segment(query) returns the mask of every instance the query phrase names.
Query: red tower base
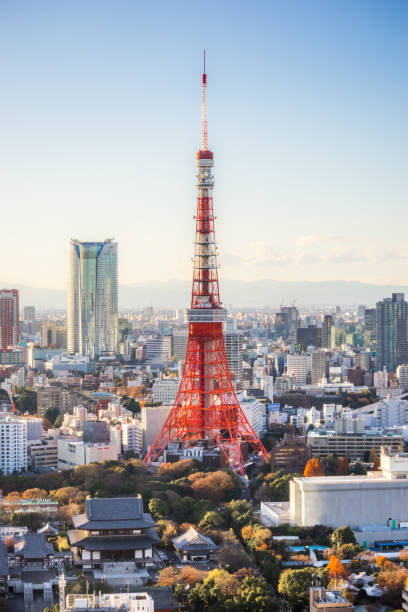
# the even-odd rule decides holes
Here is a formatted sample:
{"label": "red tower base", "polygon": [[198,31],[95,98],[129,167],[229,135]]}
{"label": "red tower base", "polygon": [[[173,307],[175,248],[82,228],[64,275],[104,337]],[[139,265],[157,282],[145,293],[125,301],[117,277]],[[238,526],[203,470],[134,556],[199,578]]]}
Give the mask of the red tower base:
{"label": "red tower base", "polygon": [[222,322],[210,322],[202,323],[190,322],[186,358],[178,394],[168,418],[145,458],[145,463],[150,463],[159,457],[169,443],[177,439],[190,445],[201,439],[215,439],[233,471],[244,474],[244,463],[241,451],[241,440],[245,440],[259,455],[266,456],[267,452],[249,423],[238,401],[231,380],[225,349]]}

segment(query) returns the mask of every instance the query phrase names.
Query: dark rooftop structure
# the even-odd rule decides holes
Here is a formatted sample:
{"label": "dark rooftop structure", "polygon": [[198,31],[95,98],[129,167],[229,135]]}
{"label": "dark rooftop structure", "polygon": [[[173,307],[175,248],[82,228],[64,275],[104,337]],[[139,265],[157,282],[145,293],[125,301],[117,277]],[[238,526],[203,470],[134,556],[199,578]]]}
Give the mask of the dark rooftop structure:
{"label": "dark rooftop structure", "polygon": [[172,539],[173,544],[182,562],[197,562],[208,561],[214,558],[214,555],[217,550],[216,544],[208,537],[201,534],[191,526],[188,530],[181,535]]}
{"label": "dark rooftop structure", "polygon": [[24,535],[22,540],[15,544],[15,557],[19,566],[26,566],[39,565],[46,566],[50,562],[54,555],[54,549],[52,544],[47,541],[45,535],[42,533],[29,533],[29,532]]}

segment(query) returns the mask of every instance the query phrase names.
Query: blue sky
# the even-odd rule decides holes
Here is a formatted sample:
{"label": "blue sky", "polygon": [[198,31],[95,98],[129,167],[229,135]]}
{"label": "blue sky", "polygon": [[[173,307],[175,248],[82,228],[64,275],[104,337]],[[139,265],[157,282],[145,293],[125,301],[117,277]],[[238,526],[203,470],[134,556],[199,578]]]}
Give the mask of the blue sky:
{"label": "blue sky", "polygon": [[141,283],[190,277],[195,205],[195,154],[200,142],[200,79],[203,47],[207,49],[210,146],[215,152],[215,205],[222,277],[234,279],[320,280],[337,279],[408,284],[406,232],[407,222],[407,111],[408,3],[404,0],[216,1],[49,1],[0,0],[0,205],[2,213],[2,282],[48,287],[64,287],[65,243],[72,237],[90,241],[114,236],[119,242],[119,280],[123,283]]}

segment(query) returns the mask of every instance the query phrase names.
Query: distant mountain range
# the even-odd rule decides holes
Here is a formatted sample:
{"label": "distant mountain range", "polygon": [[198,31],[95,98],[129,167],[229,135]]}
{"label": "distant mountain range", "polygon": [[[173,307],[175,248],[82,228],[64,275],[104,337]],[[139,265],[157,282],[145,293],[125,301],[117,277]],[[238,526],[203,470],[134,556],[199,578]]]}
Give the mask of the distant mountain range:
{"label": "distant mountain range", "polygon": [[[349,306],[363,304],[370,306],[380,299],[390,296],[392,292],[408,292],[408,287],[396,285],[379,285],[353,281],[324,281],[320,282],[260,280],[251,282],[241,281],[223,280],[220,285],[224,304],[234,307],[260,307],[267,306],[273,308],[282,304],[289,305],[294,303],[299,306],[319,306],[334,305]],[[167,281],[136,285],[119,285],[119,305],[121,309],[135,309],[151,305],[159,308],[168,307],[172,308],[188,306],[191,293],[191,281]],[[66,305],[65,291],[17,285],[20,292],[20,306],[33,305],[41,310],[64,309]],[[10,283],[1,282],[0,287],[11,288]]]}

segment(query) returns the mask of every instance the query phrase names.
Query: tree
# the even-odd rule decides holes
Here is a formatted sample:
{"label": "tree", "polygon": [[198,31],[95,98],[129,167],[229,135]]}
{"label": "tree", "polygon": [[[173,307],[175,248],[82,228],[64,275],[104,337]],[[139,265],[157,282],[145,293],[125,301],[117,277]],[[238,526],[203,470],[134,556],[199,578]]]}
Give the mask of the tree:
{"label": "tree", "polygon": [[47,493],[44,489],[36,488],[31,488],[33,489],[28,489],[23,492],[22,497],[24,499],[31,499],[35,498],[39,499],[43,499],[47,497]]}
{"label": "tree", "polygon": [[210,473],[198,472],[189,475],[187,479],[190,484],[195,495],[198,498],[210,499],[216,505],[222,501],[231,499],[235,496],[239,496],[242,488],[242,485],[238,478],[233,474],[223,470],[218,470]]}
{"label": "tree", "polygon": [[220,528],[224,526],[225,524],[223,517],[218,513],[214,511],[211,511],[206,513],[200,522],[198,528],[204,531],[215,530]]}
{"label": "tree", "polygon": [[244,612],[252,612],[255,610],[258,612],[265,612],[279,609],[278,606],[273,603],[266,584],[264,580],[253,576],[246,576],[243,580],[238,593],[234,598],[234,603],[237,605],[238,609]]}
{"label": "tree", "polygon": [[376,470],[378,469],[380,465],[380,461],[378,457],[377,453],[374,447],[370,449],[369,456],[369,462],[373,464],[373,469]]}
{"label": "tree", "polygon": [[354,465],[352,469],[352,474],[357,475],[365,475],[367,472],[366,468],[359,462],[357,461]]}
{"label": "tree", "polygon": [[339,460],[337,455],[334,453],[329,453],[326,460],[326,470],[328,475],[335,475],[337,472]]}
{"label": "tree", "polygon": [[170,546],[171,544],[172,538],[176,537],[177,533],[177,525],[175,522],[168,520],[158,520],[156,528],[165,546]]}
{"label": "tree", "polygon": [[356,539],[354,534],[352,530],[347,526],[342,526],[333,531],[330,539],[332,544],[335,549],[339,548],[345,544],[356,544]]}
{"label": "tree", "polygon": [[329,577],[337,583],[340,579],[344,579],[347,577],[347,573],[342,563],[335,555],[331,555],[329,561],[327,568]]}
{"label": "tree", "polygon": [[13,397],[14,404],[17,412],[24,413],[35,414],[37,411],[37,394],[34,390],[30,389],[23,388],[19,388],[16,393]]}
{"label": "tree", "polygon": [[233,573],[241,568],[253,567],[253,564],[249,556],[246,552],[244,548],[235,535],[232,530],[223,533],[222,539],[222,543],[219,549],[217,557],[220,566]]}
{"label": "tree", "polygon": [[128,410],[130,410],[133,414],[137,414],[141,412],[141,407],[139,402],[132,397],[126,397],[126,395],[122,402],[124,407]]}
{"label": "tree", "polygon": [[324,476],[324,469],[318,457],[312,457],[307,463],[305,467],[304,474],[305,477],[309,477]]}
{"label": "tree", "polygon": [[60,414],[58,408],[54,407],[49,407],[44,413],[43,417],[47,420],[53,425]]}
{"label": "tree", "polygon": [[324,570],[317,570],[314,568],[303,568],[296,570],[286,570],[282,572],[280,578],[279,577],[278,589],[279,594],[287,601],[289,605],[296,606],[296,605],[300,606],[306,604],[308,597],[310,588],[317,578],[322,582],[324,586],[327,584],[327,572]]}
{"label": "tree", "polygon": [[347,474],[350,468],[348,458],[347,456],[343,457],[340,457],[338,461],[338,465],[336,473],[338,475],[342,475]]}
{"label": "tree", "polygon": [[148,508],[151,513],[154,519],[157,520],[161,519],[167,516],[169,511],[168,504],[163,500],[154,496],[149,502]]}

